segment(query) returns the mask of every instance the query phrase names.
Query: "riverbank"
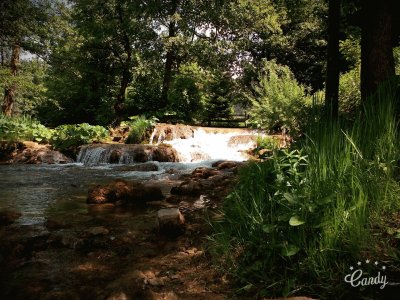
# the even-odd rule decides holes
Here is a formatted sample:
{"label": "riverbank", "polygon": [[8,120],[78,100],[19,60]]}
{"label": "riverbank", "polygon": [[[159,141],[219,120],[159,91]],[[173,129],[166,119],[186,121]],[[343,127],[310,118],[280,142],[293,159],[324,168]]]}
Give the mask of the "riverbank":
{"label": "riverbank", "polygon": [[[86,204],[87,190],[95,182],[112,182],[111,178],[99,180],[94,177],[89,181],[87,177],[80,183],[73,183],[78,173],[83,177],[90,175],[72,166],[55,166],[53,175],[49,174],[49,166],[42,170],[49,176],[60,175],[53,186],[46,178],[24,183],[27,190],[36,183],[36,199],[50,191],[49,198],[57,198],[52,192],[61,193],[57,185],[64,184],[70,199],[66,200],[63,192],[57,201],[43,210],[43,218],[36,217],[33,221],[23,215],[18,219],[18,214],[14,223],[2,226],[0,230],[1,248],[2,281],[1,297],[5,299],[224,299],[227,295],[229,281],[213,269],[209,255],[206,250],[204,237],[211,231],[206,219],[217,213],[223,199],[230,190],[238,167],[236,162],[215,163],[213,167],[200,167],[188,173],[170,168],[160,177],[153,171],[143,182],[159,187],[166,199],[160,201],[150,201],[145,207],[128,207],[112,204],[90,205]],[[157,213],[161,208],[179,208],[185,219],[185,228],[181,235],[174,237],[159,233],[157,225]],[[20,166],[20,176],[28,176],[33,172],[39,173],[40,166],[31,166],[30,171]],[[100,177],[101,167],[97,169],[94,173]],[[22,213],[29,214],[29,209]],[[75,194],[70,190],[76,190]]]}

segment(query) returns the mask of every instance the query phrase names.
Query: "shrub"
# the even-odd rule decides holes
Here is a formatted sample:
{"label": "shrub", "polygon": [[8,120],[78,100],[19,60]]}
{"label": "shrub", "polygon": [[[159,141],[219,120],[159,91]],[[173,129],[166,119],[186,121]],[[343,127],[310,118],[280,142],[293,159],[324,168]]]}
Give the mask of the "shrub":
{"label": "shrub", "polygon": [[360,67],[356,66],[355,68],[347,72],[348,73],[341,74],[339,82],[339,109],[340,113],[345,115],[347,118],[354,119],[356,115],[356,113],[361,101],[360,82]]}
{"label": "shrub", "polygon": [[50,140],[53,133],[53,130],[50,129],[41,124],[37,121],[29,117],[24,116],[20,117],[7,117],[0,113],[0,139],[10,141],[22,141],[26,140],[39,142],[42,143],[46,143]]}
{"label": "shrub", "polygon": [[125,143],[128,144],[135,144],[142,143],[146,138],[150,136],[152,128],[153,128],[158,120],[157,118],[153,117],[149,119],[147,119],[143,116],[138,116],[140,117],[130,117],[130,121],[126,122],[120,125],[127,125],[131,128],[127,139]]}
{"label": "shrub", "polygon": [[93,126],[86,123],[81,124],[61,125],[55,128],[54,133],[51,139],[51,144],[57,149],[61,150],[65,150],[79,146],[85,144],[104,141],[108,138],[108,130],[101,126]]}
{"label": "shrub", "polygon": [[248,96],[252,104],[250,112],[251,117],[249,121],[254,127],[266,129],[272,132],[276,132],[285,130],[293,134],[300,130],[301,112],[310,100],[306,95],[306,88],[298,83],[290,70],[287,66],[279,65],[273,60],[264,62],[263,70],[259,76],[259,82],[253,85],[253,94]]}
{"label": "shrub", "polygon": [[273,153],[274,150],[278,149],[280,145],[280,141],[277,139],[270,136],[258,136],[257,139],[256,144],[257,142],[256,147],[252,152],[260,158],[265,158]]}

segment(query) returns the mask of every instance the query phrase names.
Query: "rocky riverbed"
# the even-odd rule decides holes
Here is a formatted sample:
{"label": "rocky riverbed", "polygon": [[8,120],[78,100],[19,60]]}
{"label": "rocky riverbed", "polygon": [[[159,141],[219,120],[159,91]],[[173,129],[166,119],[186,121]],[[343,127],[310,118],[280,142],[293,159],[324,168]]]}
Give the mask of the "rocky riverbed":
{"label": "rocky riverbed", "polygon": [[[149,179],[141,182],[137,180],[111,180],[98,185],[92,185],[85,191],[86,197],[80,200],[87,210],[72,216],[68,214],[48,216],[40,226],[29,226],[18,223],[20,212],[4,211],[0,215],[0,255],[1,277],[0,298],[5,299],[225,299],[228,281],[212,268],[209,255],[205,249],[205,237],[211,230],[205,218],[215,215],[225,196],[231,189],[237,170],[243,164],[235,162],[215,162],[211,168],[200,167],[187,174],[181,174],[176,170],[170,168],[162,180]],[[173,234],[160,221],[160,211],[172,209],[182,215],[183,219],[179,225],[182,230]],[[107,189],[112,190],[112,201],[101,201],[101,204],[94,204],[93,196],[106,195],[102,192]],[[134,199],[133,203],[126,205],[129,199]]]}

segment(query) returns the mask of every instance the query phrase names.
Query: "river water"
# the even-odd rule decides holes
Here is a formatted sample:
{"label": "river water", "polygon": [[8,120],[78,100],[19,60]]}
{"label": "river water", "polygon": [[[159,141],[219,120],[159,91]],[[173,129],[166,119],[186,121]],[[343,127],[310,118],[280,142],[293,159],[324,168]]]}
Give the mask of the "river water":
{"label": "river water", "polygon": [[[69,217],[73,219],[76,215],[87,213],[86,195],[89,187],[111,181],[118,178],[130,180],[149,181],[160,184],[167,196],[171,187],[167,183],[171,176],[187,173],[198,167],[210,167],[213,162],[220,159],[242,161],[246,159],[245,150],[255,146],[254,140],[247,138],[255,133],[245,129],[194,128],[192,137],[185,139],[177,138],[170,141],[165,141],[177,150],[180,157],[180,163],[173,163],[148,162],[157,166],[158,171],[142,172],[128,170],[140,163],[132,163],[127,165],[117,164],[106,164],[108,156],[103,154],[110,149],[94,148],[83,153],[94,161],[89,164],[76,163],[61,165],[0,165],[0,210],[6,209],[23,213],[16,223],[19,225],[43,225],[47,218],[56,217]],[[82,154],[77,157],[84,161],[88,160]]]}
{"label": "river water", "polygon": [[[195,163],[167,163],[151,162],[158,166],[158,171],[143,172],[131,171],[124,165],[107,164],[96,166],[86,166],[77,163],[62,165],[0,165],[0,211],[6,209],[22,213],[22,217],[17,220],[18,225],[43,225],[46,219],[59,216],[64,219],[66,214],[73,219],[76,215],[87,214],[86,198],[88,189],[92,186],[108,182],[118,178],[121,179],[157,182],[162,183],[167,181],[171,174],[164,171],[172,169],[176,175],[189,172],[198,166],[210,167],[213,161],[204,161]],[[168,193],[169,186],[167,184],[164,193]]]}

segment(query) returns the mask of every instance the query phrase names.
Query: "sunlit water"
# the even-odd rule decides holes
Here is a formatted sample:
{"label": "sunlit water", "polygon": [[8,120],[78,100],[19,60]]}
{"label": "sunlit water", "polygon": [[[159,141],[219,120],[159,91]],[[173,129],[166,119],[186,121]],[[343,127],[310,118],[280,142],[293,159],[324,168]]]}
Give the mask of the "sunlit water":
{"label": "sunlit water", "polygon": [[[219,159],[239,161],[248,160],[245,151],[256,146],[255,141],[245,140],[245,141],[232,144],[231,139],[235,137],[253,135],[255,136],[259,134],[255,131],[244,129],[215,129],[215,131],[211,128],[207,129],[203,128],[195,128],[193,138],[181,139],[177,138],[170,141],[163,141],[163,143],[170,144],[178,151],[181,161],[187,162],[196,161],[200,161],[206,159]],[[158,144],[161,140],[155,141],[153,139],[155,133],[154,131],[149,142]]]}
{"label": "sunlit water", "polygon": [[6,209],[21,212],[22,216],[16,223],[20,225],[42,225],[47,218],[67,214],[72,218],[76,215],[87,214],[86,198],[89,187],[95,185],[105,183],[118,178],[130,180],[151,181],[160,181],[165,180],[171,175],[164,172],[173,168],[177,174],[186,173],[199,166],[210,166],[213,161],[205,161],[197,163],[163,163],[153,162],[159,166],[159,171],[147,172],[129,171],[129,166],[123,165],[113,165],[109,164],[96,166],[84,166],[80,164],[56,165],[0,165],[0,210]]}
{"label": "sunlit water", "polygon": [[[20,225],[35,225],[42,226],[48,218],[69,218],[73,221],[76,216],[81,216],[87,214],[88,208],[86,201],[87,192],[90,187],[99,184],[105,183],[117,178],[147,182],[156,182],[160,184],[164,194],[168,194],[171,188],[169,178],[173,174],[187,173],[200,166],[210,167],[213,161],[220,159],[242,161],[246,159],[245,151],[255,146],[254,139],[246,138],[250,135],[257,134],[249,130],[241,129],[195,128],[193,137],[186,139],[176,139],[164,142],[173,146],[179,153],[180,163],[170,163],[148,162],[157,165],[158,171],[144,172],[133,171],[130,167],[139,163],[133,163],[134,154],[131,145],[120,145],[122,154],[119,164],[104,164],[110,160],[111,153],[116,145],[100,145],[82,149],[77,160],[86,164],[78,163],[63,165],[0,165],[0,210],[5,209],[21,212],[22,216],[16,223]],[[151,140],[153,144],[159,142]]]}

